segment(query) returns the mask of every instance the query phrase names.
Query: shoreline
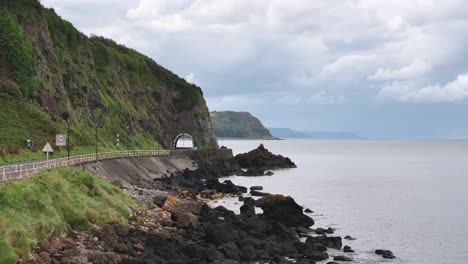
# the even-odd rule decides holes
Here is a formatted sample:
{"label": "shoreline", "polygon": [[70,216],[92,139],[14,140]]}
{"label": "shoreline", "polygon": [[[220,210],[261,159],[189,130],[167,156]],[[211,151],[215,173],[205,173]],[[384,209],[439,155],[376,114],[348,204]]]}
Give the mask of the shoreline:
{"label": "shoreline", "polygon": [[[289,159],[271,154],[262,146],[250,153],[238,156],[232,159],[197,160],[197,169],[171,173],[165,177],[151,181],[134,181],[133,190],[118,183],[113,182],[127,193],[146,205],[146,209],[132,212],[128,226],[117,224],[101,226],[90,232],[79,232],[71,231],[69,237],[64,240],[71,245],[68,249],[64,246],[54,252],[43,251],[53,259],[57,256],[61,257],[60,262],[77,263],[63,257],[71,254],[71,249],[75,250],[81,246],[87,250],[76,252],[81,257],[92,254],[99,256],[93,263],[112,259],[113,263],[252,263],[259,261],[266,261],[270,263],[293,263],[288,260],[295,259],[297,263],[312,263],[323,260],[350,260],[351,248],[347,247],[342,252],[343,242],[341,237],[333,236],[333,230],[321,228],[311,229],[314,222],[293,199],[282,195],[271,195],[262,192],[260,186],[250,192],[261,196],[257,201],[244,195],[248,192],[247,188],[233,184],[230,180],[219,182],[218,178],[251,172],[248,176],[265,175],[266,170],[296,167]],[[238,215],[222,206],[211,208],[206,203],[225,197],[234,197],[243,202]],[[261,208],[264,214],[257,214],[255,208]],[[326,249],[334,249],[331,258]],[[386,256],[392,257],[393,253]]]}

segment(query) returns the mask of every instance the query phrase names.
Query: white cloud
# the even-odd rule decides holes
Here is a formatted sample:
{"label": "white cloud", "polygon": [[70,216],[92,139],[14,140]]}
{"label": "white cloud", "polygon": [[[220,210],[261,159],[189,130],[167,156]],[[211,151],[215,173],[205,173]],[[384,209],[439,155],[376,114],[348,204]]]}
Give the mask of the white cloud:
{"label": "white cloud", "polygon": [[402,102],[423,103],[429,103],[452,102],[462,100],[468,98],[468,73],[465,73],[457,76],[455,80],[444,85],[439,84],[426,86],[422,88],[415,88],[414,84],[396,81],[384,87],[380,92],[380,96],[388,98],[394,98]]}
{"label": "white cloud", "polygon": [[199,86],[198,80],[196,80],[195,75],[194,73],[189,73],[185,78],[186,81],[192,84],[198,84]]}
{"label": "white cloud", "polygon": [[415,60],[413,63],[402,68],[398,69],[391,69],[379,68],[376,73],[368,77],[369,80],[403,80],[415,78],[427,73],[431,70],[431,66],[427,63],[421,60]]}

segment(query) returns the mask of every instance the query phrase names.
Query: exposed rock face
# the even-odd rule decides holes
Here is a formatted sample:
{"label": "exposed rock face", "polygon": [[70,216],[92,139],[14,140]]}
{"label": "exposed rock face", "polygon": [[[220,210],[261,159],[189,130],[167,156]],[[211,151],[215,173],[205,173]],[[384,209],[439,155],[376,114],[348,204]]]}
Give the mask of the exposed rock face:
{"label": "exposed rock face", "polygon": [[[235,155],[235,159],[239,165],[243,168],[261,170],[261,169],[266,170],[270,169],[287,168],[296,168],[296,165],[288,158],[281,155],[275,155],[269,151],[261,144],[258,148],[247,153]],[[261,175],[264,175],[263,171]]]}
{"label": "exposed rock face", "polygon": [[[192,134],[196,145],[200,146],[217,147],[209,113],[201,89],[164,68],[148,57],[109,39],[94,36],[88,37],[57,15],[53,9],[44,8],[38,0],[19,1],[13,0],[0,1],[1,15],[22,29],[18,36],[21,45],[3,44],[9,49],[0,53],[0,86],[11,87],[14,92],[5,93],[4,89],[0,89],[0,105],[11,102],[28,112],[23,116],[11,115],[12,123],[18,131],[26,130],[38,146],[43,144],[58,132],[63,132],[65,125],[64,114],[69,112],[74,140],[71,145],[94,145],[94,138],[90,135],[97,123],[101,124],[100,141],[109,145],[115,144],[116,134],[120,133],[122,137],[129,131],[131,148],[142,146],[143,142],[154,147],[157,141],[167,148],[171,148],[174,137],[181,132]],[[9,141],[0,137],[0,144],[23,144],[24,134],[14,132]],[[2,27],[1,36],[10,36],[13,29]],[[12,60],[19,57],[20,67]],[[19,122],[24,127],[17,127]],[[25,16],[28,19],[17,19]]]}
{"label": "exposed rock face", "polygon": [[256,206],[262,208],[263,214],[266,218],[274,220],[279,222],[287,226],[296,227],[300,226],[309,227],[313,225],[314,223],[313,219],[303,213],[303,208],[296,203],[293,198],[288,196],[278,195],[269,195],[256,201]]}

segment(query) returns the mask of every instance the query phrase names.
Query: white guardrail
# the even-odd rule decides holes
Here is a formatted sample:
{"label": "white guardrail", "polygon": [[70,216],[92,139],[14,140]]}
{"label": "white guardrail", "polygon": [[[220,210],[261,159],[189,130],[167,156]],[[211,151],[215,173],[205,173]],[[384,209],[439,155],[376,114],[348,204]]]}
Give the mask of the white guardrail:
{"label": "white guardrail", "polygon": [[170,154],[172,150],[129,150],[131,151],[108,152],[90,154],[74,156],[64,158],[52,159],[41,161],[35,161],[3,166],[0,166],[0,183],[13,180],[17,180],[32,176],[42,169],[58,167],[79,165],[85,163],[118,158],[136,157],[155,156],[164,156]]}

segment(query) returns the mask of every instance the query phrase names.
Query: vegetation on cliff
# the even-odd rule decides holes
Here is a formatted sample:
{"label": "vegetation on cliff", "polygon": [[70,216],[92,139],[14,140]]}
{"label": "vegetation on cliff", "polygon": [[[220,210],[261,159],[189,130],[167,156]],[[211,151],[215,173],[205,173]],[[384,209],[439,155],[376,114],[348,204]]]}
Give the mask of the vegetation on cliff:
{"label": "vegetation on cliff", "polygon": [[76,230],[88,229],[94,224],[100,224],[114,222],[126,222],[129,216],[129,207],[137,208],[139,206],[119,189],[100,178],[72,168],[59,168],[55,169],[42,171],[32,178],[20,181],[7,183],[0,186],[0,263],[10,263],[16,259],[16,255],[27,255],[36,244],[46,240],[49,234],[53,231],[60,235],[66,235],[68,226]]}
{"label": "vegetation on cliff", "polygon": [[264,127],[260,120],[247,112],[242,112],[226,111],[216,112],[210,112],[214,130],[216,136],[222,138],[238,138],[261,139],[274,139],[268,130],[268,129]]}
{"label": "vegetation on cliff", "polygon": [[187,82],[158,64],[148,57],[106,38],[94,36],[88,37],[58,16],[53,9],[44,8],[37,0],[6,0],[0,2],[0,126],[0,156],[18,152],[23,148],[26,139],[33,139],[37,150],[48,141],[53,143],[55,134],[64,133],[67,127],[66,118],[71,120],[71,143],[73,148],[95,145],[95,129],[98,125],[99,145],[103,148],[114,148],[117,132],[124,139],[128,131],[130,135],[131,148],[152,148],[160,146],[169,147],[174,136],[181,132],[191,133],[199,145],[217,146],[212,130],[209,114],[200,88]]}

